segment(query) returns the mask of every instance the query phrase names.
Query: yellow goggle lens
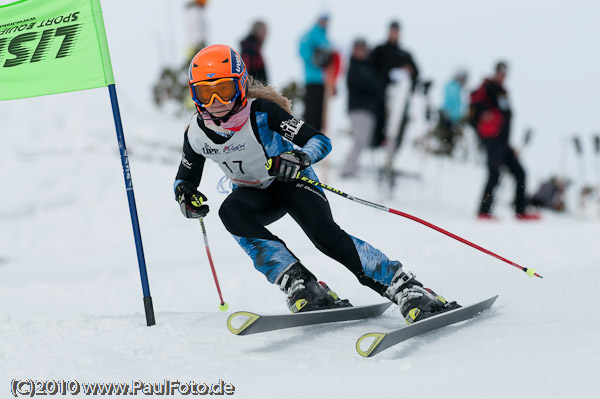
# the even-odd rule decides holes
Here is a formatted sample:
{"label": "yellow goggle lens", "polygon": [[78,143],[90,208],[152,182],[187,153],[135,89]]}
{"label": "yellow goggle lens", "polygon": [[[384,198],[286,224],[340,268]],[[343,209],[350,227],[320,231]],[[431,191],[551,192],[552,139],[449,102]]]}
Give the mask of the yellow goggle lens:
{"label": "yellow goggle lens", "polygon": [[197,83],[193,86],[197,100],[204,106],[210,106],[216,97],[221,103],[226,104],[230,103],[236,96],[237,92],[237,82],[232,78],[225,78],[214,81],[205,81]]}

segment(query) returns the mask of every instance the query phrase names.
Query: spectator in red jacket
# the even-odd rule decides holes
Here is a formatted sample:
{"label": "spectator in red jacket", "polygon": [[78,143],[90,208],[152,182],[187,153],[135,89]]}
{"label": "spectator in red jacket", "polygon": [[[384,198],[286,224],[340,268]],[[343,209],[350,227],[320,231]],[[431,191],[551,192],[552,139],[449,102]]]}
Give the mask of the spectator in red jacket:
{"label": "spectator in red jacket", "polygon": [[470,121],[477,132],[487,153],[488,178],[481,201],[478,215],[479,219],[494,219],[491,214],[494,191],[499,181],[501,167],[505,166],[516,180],[516,188],[514,204],[516,217],[525,220],[532,220],[539,219],[539,215],[527,213],[525,209],[527,201],[525,195],[526,174],[518,159],[516,151],[510,146],[509,139],[512,113],[508,99],[508,94],[504,84],[507,73],[507,64],[502,61],[497,63],[494,75],[490,78],[485,80],[479,88],[471,93],[470,116]]}

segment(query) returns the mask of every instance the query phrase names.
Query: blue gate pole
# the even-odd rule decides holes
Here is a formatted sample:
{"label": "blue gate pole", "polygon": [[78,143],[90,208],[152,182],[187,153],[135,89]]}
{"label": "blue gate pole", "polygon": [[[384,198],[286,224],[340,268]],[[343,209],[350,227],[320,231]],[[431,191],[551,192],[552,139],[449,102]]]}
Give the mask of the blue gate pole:
{"label": "blue gate pole", "polygon": [[137,211],[130,169],[123,131],[119,107],[117,98],[116,89],[113,83],[108,86],[118,142],[123,170],[128,201],[135,242],[143,293],[143,299],[147,326],[155,325],[155,318],[149,286],[146,266],[142,243]]}

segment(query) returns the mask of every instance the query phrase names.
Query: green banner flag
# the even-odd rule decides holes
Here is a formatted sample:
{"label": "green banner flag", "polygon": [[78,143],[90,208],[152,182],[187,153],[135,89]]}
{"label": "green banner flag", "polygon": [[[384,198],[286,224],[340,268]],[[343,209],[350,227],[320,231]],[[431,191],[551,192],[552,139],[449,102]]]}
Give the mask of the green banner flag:
{"label": "green banner flag", "polygon": [[102,87],[114,84],[114,81],[100,4],[100,0],[23,0],[0,6],[0,100],[5,100],[39,96]]}

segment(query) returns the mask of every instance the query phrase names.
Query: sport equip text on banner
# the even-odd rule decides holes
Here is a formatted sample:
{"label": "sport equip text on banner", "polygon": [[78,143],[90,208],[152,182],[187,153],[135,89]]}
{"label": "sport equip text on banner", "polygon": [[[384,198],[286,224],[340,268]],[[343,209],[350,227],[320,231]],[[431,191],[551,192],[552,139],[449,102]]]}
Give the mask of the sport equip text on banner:
{"label": "sport equip text on banner", "polygon": [[100,0],[23,0],[0,6],[0,100],[6,100],[46,95],[102,87],[114,84],[114,80],[100,5]]}

